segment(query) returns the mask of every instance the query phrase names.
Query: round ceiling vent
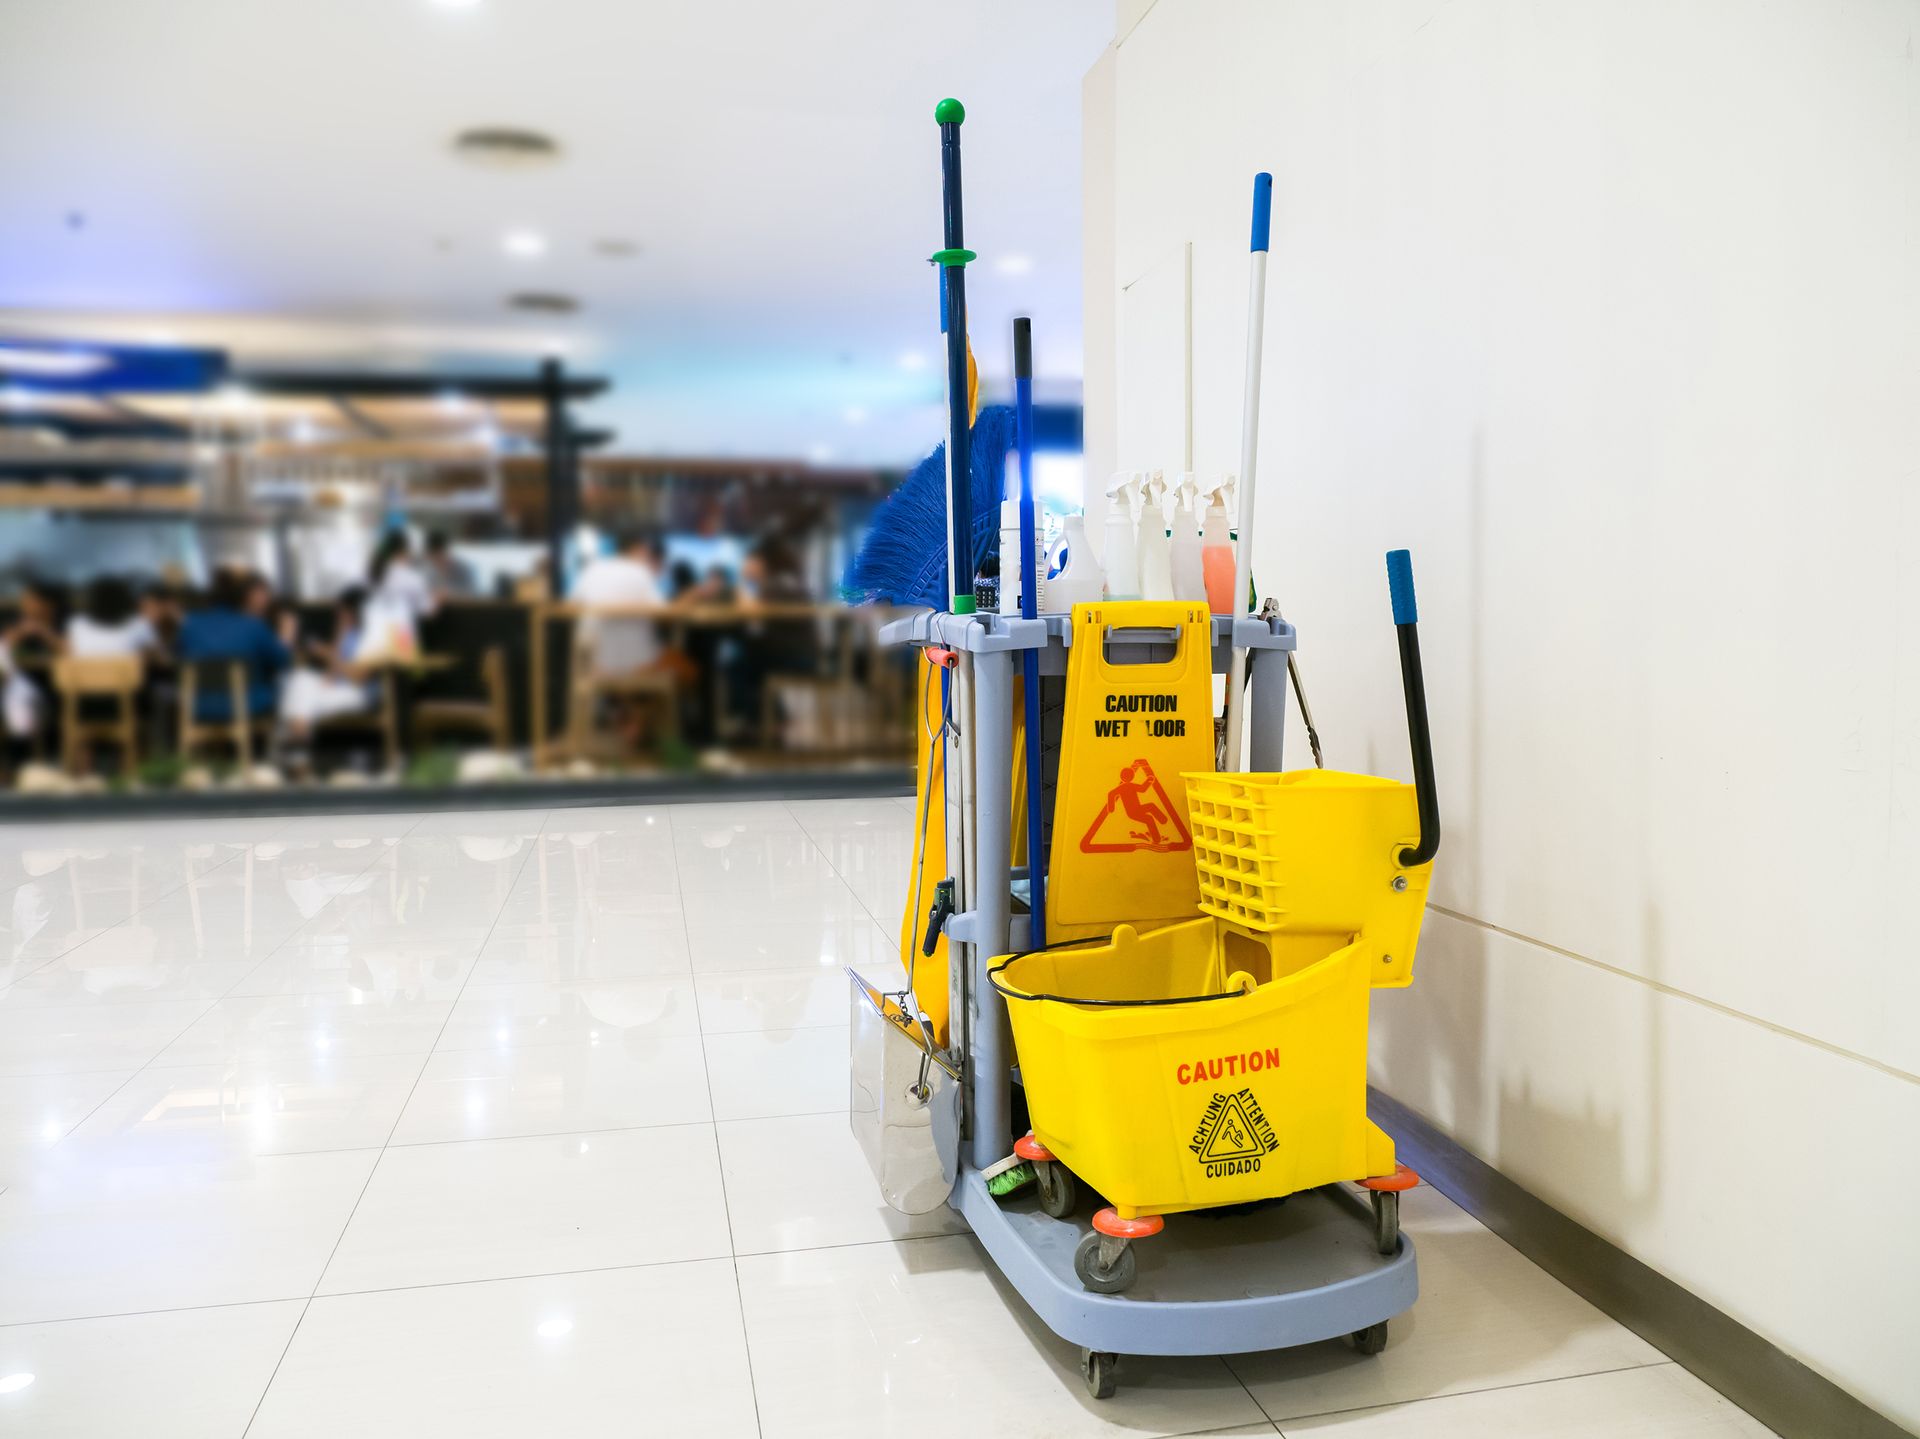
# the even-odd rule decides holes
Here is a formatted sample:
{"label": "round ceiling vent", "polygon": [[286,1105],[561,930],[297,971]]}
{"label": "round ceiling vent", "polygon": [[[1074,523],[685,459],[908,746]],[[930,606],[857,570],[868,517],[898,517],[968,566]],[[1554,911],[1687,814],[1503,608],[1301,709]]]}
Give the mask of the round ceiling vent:
{"label": "round ceiling vent", "polygon": [[511,127],[489,126],[468,129],[457,135],[453,142],[453,150],[459,157],[477,165],[492,169],[513,170],[532,168],[557,163],[561,156],[560,144],[550,136],[534,130]]}
{"label": "round ceiling vent", "polygon": [[578,312],[582,306],[575,296],[557,292],[525,291],[509,295],[507,302],[509,308],[524,312],[547,314],[572,314]]}

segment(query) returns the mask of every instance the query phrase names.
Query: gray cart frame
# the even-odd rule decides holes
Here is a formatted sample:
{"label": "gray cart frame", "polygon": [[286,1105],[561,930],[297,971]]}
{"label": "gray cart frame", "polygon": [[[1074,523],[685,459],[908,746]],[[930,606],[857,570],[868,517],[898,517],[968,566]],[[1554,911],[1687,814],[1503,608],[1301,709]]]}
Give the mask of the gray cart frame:
{"label": "gray cart frame", "polygon": [[[1403,1232],[1392,1256],[1376,1252],[1367,1204],[1341,1185],[1291,1196],[1282,1204],[1239,1211],[1203,1211],[1171,1216],[1162,1234],[1137,1244],[1138,1276],[1124,1295],[1088,1291],[1074,1273],[1073,1250],[1090,1225],[1090,1203],[1064,1220],[1045,1215],[1030,1194],[997,1201],[988,1192],[981,1171],[1012,1153],[1013,1048],[1005,1002],[986,980],[993,958],[1027,947],[1027,915],[1013,913],[1015,871],[1011,867],[1014,685],[1026,650],[1038,650],[1042,675],[1064,675],[1071,630],[1068,616],[1018,617],[925,612],[885,626],[883,643],[950,648],[960,657],[953,673],[955,731],[947,735],[948,856],[959,890],[957,910],[948,921],[951,1045],[963,1081],[958,1173],[950,1200],[1022,1298],[1051,1330],[1093,1356],[1228,1354],[1276,1349],[1360,1333],[1406,1311],[1418,1296],[1414,1247]],[[1214,617],[1213,669],[1226,674],[1232,646],[1248,651],[1250,760],[1255,771],[1281,770],[1287,690],[1287,655],[1297,644],[1293,627],[1279,619]],[[1151,633],[1138,632],[1144,658],[1158,657]]]}

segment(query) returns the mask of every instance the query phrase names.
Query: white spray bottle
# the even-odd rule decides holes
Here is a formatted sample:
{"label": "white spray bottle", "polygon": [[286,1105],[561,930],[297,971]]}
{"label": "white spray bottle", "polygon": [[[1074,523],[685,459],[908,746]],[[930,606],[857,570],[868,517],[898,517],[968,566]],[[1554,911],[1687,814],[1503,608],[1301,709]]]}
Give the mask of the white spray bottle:
{"label": "white spray bottle", "polygon": [[1143,492],[1143,501],[1137,532],[1137,551],[1140,569],[1142,598],[1151,601],[1173,600],[1174,596],[1170,542],[1166,524],[1165,498],[1167,486],[1163,471],[1155,470],[1148,475]]}
{"label": "white spray bottle", "polygon": [[1231,474],[1223,476],[1210,491],[1201,542],[1202,572],[1210,612],[1214,614],[1238,614],[1244,606],[1236,603],[1235,588],[1235,550],[1228,517],[1236,479]]}
{"label": "white spray bottle", "polygon": [[1170,545],[1170,563],[1173,599],[1189,602],[1204,602],[1207,598],[1200,538],[1199,492],[1196,477],[1190,472],[1182,473],[1176,486]]}
{"label": "white spray bottle", "polygon": [[[1064,559],[1057,573],[1048,576],[1041,584],[1039,613],[1069,613],[1077,604],[1098,602],[1103,597],[1105,585],[1101,567],[1093,552],[1086,530],[1084,515],[1074,511],[1064,517],[1059,545],[1064,546]],[[1039,567],[1044,574],[1048,566],[1043,564]]]}
{"label": "white spray bottle", "polygon": [[1137,533],[1136,501],[1145,478],[1142,471],[1115,472],[1107,487],[1108,505],[1104,562],[1107,598],[1114,600],[1138,600],[1141,596]]}

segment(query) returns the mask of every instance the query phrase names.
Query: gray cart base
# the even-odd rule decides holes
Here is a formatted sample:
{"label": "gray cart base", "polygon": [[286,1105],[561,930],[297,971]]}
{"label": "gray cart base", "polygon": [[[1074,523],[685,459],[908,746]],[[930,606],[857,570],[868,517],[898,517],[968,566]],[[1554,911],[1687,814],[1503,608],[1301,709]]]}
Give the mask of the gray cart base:
{"label": "gray cart base", "polygon": [[[883,642],[950,647],[962,656],[958,737],[948,741],[949,805],[954,802],[953,776],[973,777],[973,817],[964,849],[949,839],[949,863],[973,877],[945,931],[949,943],[952,1050],[963,1076],[958,1175],[950,1201],[1024,1300],[1056,1335],[1083,1348],[1089,1385],[1100,1398],[1112,1392],[1110,1363],[1114,1355],[1213,1355],[1270,1350],[1362,1333],[1409,1309],[1418,1295],[1414,1246],[1403,1233],[1392,1255],[1377,1252],[1367,1204],[1339,1186],[1298,1194],[1281,1203],[1237,1212],[1203,1211],[1170,1215],[1162,1233],[1133,1245],[1138,1275],[1123,1295],[1091,1293],[1074,1272],[1074,1248],[1091,1227],[1091,1196],[1064,1220],[1044,1215],[1031,1190],[1002,1202],[989,1196],[980,1172],[1012,1151],[1012,1044],[1004,1002],[985,979],[990,960],[1026,945],[1028,917],[1013,910],[1016,877],[1011,868],[1012,689],[1022,650],[1038,650],[1042,676],[1065,674],[1070,628],[1064,615],[1034,619],[924,613],[885,626]],[[1254,770],[1280,770],[1287,688],[1286,655],[1296,644],[1291,625],[1250,617],[1214,620],[1214,669],[1224,673],[1233,646],[1250,652],[1250,756]],[[1160,658],[1157,643],[1143,636],[1142,652]]]}
{"label": "gray cart base", "polygon": [[998,1267],[1049,1329],[1064,1339],[1092,1351],[1145,1355],[1214,1355],[1263,1351],[1344,1337],[1403,1313],[1418,1296],[1413,1246],[1403,1233],[1397,1254],[1382,1257],[1374,1248],[1368,1208],[1344,1190],[1328,1189],[1294,1195],[1283,1204],[1235,1214],[1199,1212],[1173,1215],[1160,1235],[1137,1245],[1138,1277],[1125,1295],[1089,1293],[1074,1273],[1073,1249],[1091,1225],[1092,1204],[1063,1220],[1044,1215],[1031,1191],[1001,1202],[989,1195],[978,1172],[963,1171],[952,1200]]}

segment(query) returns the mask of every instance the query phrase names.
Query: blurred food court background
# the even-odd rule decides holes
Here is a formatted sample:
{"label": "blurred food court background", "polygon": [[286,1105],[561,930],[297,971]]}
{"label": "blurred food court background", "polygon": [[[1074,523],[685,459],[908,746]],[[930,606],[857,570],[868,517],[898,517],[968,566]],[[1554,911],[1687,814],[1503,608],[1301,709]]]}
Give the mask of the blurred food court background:
{"label": "blurred food court background", "polygon": [[165,805],[291,789],[569,785],[583,795],[688,786],[905,785],[915,725],[909,670],[874,644],[884,611],[843,601],[845,569],[877,504],[944,432],[937,280],[924,258],[941,242],[930,96],[961,93],[999,118],[969,142],[968,239],[981,255],[970,323],[986,401],[1010,391],[1010,317],[1035,313],[1040,487],[1066,509],[1080,503],[1080,76],[1101,49],[1112,14],[1105,3],[797,6],[561,0],[356,0],[264,5],[251,0],[0,0],[0,656],[4,805]]}

